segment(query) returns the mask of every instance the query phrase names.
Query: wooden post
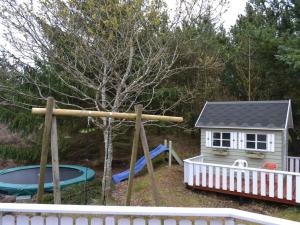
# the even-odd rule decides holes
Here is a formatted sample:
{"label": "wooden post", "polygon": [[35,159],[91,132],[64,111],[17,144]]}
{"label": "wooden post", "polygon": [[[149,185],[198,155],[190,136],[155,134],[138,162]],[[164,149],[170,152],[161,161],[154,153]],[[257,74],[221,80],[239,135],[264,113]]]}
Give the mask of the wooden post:
{"label": "wooden post", "polygon": [[41,203],[43,198],[44,190],[45,172],[46,170],[47,158],[50,146],[50,141],[52,122],[52,116],[54,103],[54,99],[52,97],[48,97],[47,101],[45,118],[43,135],[42,146],[41,156],[40,163],[39,183],[38,188],[37,199],[37,203]]}
{"label": "wooden post", "polygon": [[171,167],[172,163],[172,141],[169,141],[169,169]]}
{"label": "wooden post", "polygon": [[54,203],[57,204],[61,204],[61,200],[60,181],[59,166],[58,147],[57,127],[57,125],[56,116],[53,116],[52,119],[51,139],[51,148],[52,168],[53,185]]}
{"label": "wooden post", "polygon": [[126,206],[128,206],[130,205],[132,190],[133,184],[134,172],[137,155],[138,146],[140,134],[141,122],[141,118],[143,107],[142,105],[136,105],[135,108],[136,117],[135,130],[133,141],[131,158],[130,167],[130,171],[128,183],[127,195],[126,202]]}
{"label": "wooden post", "polygon": [[150,176],[151,180],[152,190],[155,203],[156,206],[160,206],[160,198],[157,184],[155,178],[154,174],[153,167],[149,151],[149,148],[145,131],[143,124],[141,124],[141,128],[140,135],[143,148],[145,157],[147,162],[147,166],[148,172]]}
{"label": "wooden post", "polygon": [[164,139],[164,144],[167,148],[168,146],[167,139]]}

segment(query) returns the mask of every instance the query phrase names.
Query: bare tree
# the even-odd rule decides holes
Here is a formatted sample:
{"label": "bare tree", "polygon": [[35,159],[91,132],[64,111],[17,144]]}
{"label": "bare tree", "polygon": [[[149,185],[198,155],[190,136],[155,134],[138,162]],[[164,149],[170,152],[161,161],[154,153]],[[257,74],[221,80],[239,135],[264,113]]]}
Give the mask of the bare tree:
{"label": "bare tree", "polygon": [[[155,95],[156,88],[165,80],[182,69],[174,66],[178,56],[177,49],[178,44],[174,38],[170,24],[181,22],[174,20],[170,23],[163,1],[137,0],[115,0],[111,1],[101,0],[87,0],[81,1],[65,0],[41,0],[37,3],[32,1],[23,3],[16,0],[2,0],[0,4],[0,17],[2,25],[6,28],[4,36],[13,48],[17,60],[27,67],[34,68],[35,73],[20,71],[17,78],[10,79],[18,82],[23,86],[29,84],[36,90],[27,92],[8,85],[4,82],[0,82],[0,89],[7,94],[0,97],[7,103],[29,108],[31,105],[26,103],[13,101],[7,93],[35,99],[46,99],[49,94],[55,96],[59,107],[66,106],[74,108],[103,111],[122,112],[132,111],[135,104],[143,104],[146,110],[167,112],[161,108],[155,109],[150,107]],[[112,134],[107,117],[93,122],[103,131],[105,146],[105,153],[104,172],[102,184],[102,194],[104,201],[109,195],[111,184],[111,169],[113,148],[112,141]],[[191,7],[186,7],[177,11],[184,20]],[[112,121],[113,128],[118,127],[122,121]],[[211,9],[207,1],[205,8]],[[170,48],[170,40],[174,45]]]}

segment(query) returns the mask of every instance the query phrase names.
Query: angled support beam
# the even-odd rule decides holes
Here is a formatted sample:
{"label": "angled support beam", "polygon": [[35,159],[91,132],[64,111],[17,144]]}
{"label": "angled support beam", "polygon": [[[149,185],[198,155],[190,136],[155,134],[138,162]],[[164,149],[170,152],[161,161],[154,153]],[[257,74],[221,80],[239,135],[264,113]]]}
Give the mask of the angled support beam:
{"label": "angled support beam", "polygon": [[52,119],[51,139],[51,152],[52,166],[53,186],[54,204],[61,204],[61,197],[60,182],[59,165],[58,146],[57,124],[56,116],[53,116]]}
{"label": "angled support beam", "polygon": [[41,203],[43,198],[44,190],[45,173],[46,169],[47,159],[50,146],[51,138],[50,139],[51,134],[52,122],[53,111],[54,103],[54,98],[50,97],[48,97],[47,101],[45,117],[44,127],[42,145],[42,149],[40,163],[40,172],[37,197],[37,203]]}
{"label": "angled support beam", "polygon": [[142,144],[145,157],[147,162],[147,166],[148,172],[150,176],[151,181],[152,189],[153,196],[155,203],[156,206],[160,206],[160,197],[158,188],[154,173],[153,167],[150,155],[146,134],[143,123],[142,125],[141,123],[141,129],[140,133],[141,139]]}
{"label": "angled support beam", "polygon": [[139,141],[141,127],[141,123],[142,117],[141,118],[142,113],[142,109],[143,109],[142,105],[137,105],[135,106],[136,118],[135,129],[133,142],[132,149],[130,167],[130,171],[128,183],[128,187],[127,192],[126,201],[125,205],[129,207],[131,199],[133,183],[135,164],[136,164],[137,153]]}

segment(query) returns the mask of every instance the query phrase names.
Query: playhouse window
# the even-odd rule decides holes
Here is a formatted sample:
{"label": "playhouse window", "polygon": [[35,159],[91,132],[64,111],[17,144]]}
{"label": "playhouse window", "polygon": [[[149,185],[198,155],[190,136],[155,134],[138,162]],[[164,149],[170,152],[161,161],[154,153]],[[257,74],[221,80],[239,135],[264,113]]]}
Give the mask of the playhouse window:
{"label": "playhouse window", "polygon": [[230,133],[220,132],[213,132],[213,147],[230,147],[230,138],[231,134]]}
{"label": "playhouse window", "polygon": [[263,134],[246,134],[246,147],[247,149],[262,150],[267,150],[267,135]]}

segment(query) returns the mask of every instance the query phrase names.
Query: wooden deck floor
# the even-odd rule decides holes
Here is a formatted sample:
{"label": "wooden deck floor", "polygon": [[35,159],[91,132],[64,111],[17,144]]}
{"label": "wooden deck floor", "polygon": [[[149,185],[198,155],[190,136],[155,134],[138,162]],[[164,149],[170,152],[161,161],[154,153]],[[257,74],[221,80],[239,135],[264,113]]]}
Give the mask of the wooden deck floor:
{"label": "wooden deck floor", "polygon": [[[262,187],[263,185],[260,178],[258,176],[257,183],[257,195],[253,191],[253,183],[251,179],[249,181],[249,193],[246,193],[245,182],[244,176],[242,179],[241,185],[241,189],[242,190],[238,191],[237,184],[237,177],[234,178],[234,190],[230,190],[229,186],[231,178],[227,177],[227,187],[222,188],[222,182],[219,184],[219,188],[216,187],[216,180],[214,175],[213,178],[213,183],[212,187],[209,187],[208,173],[206,178],[206,186],[201,186],[202,176],[200,176],[200,182],[199,180],[200,185],[196,185],[196,177],[194,177],[194,185],[191,186],[186,183],[186,187],[193,189],[209,191],[214,192],[222,193],[235,196],[239,196],[249,198],[262,200],[282,203],[291,205],[295,205],[300,206],[300,204],[296,202],[296,184],[295,177],[293,177],[291,186],[292,188],[291,195],[291,199],[288,199],[287,194],[287,179],[283,178],[283,189],[282,198],[278,197],[278,186],[277,181],[278,180],[274,179],[274,198],[270,190],[269,179],[268,175],[265,180],[265,191],[262,191]],[[222,175],[219,179],[222,181]]]}

